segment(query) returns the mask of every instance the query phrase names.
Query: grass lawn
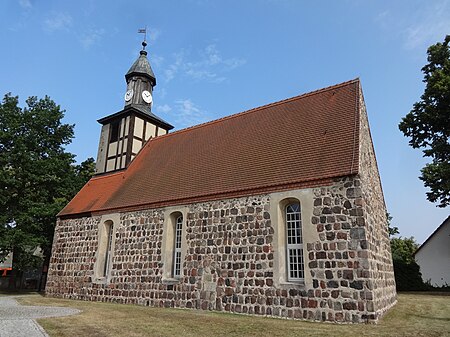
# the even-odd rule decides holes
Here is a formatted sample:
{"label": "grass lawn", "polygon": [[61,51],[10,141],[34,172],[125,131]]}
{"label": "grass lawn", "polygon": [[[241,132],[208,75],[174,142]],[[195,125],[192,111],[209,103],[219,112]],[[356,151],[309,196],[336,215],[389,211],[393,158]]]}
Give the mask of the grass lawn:
{"label": "grass lawn", "polygon": [[78,315],[59,318],[42,319],[38,320],[51,337],[62,336],[82,336],[97,337],[124,336],[128,337],[145,336],[180,336],[184,337],[193,336],[197,337],[206,336],[248,336],[269,337],[306,336],[343,336],[347,337],[358,336],[450,336],[450,296],[445,296],[430,294],[406,294],[399,294],[397,305],[388,312],[378,324],[364,325],[357,325],[318,323],[270,318],[201,311],[174,309],[165,309],[107,303],[89,302],[48,298],[35,294],[21,296],[18,300],[25,305],[66,306],[79,309],[84,311]]}

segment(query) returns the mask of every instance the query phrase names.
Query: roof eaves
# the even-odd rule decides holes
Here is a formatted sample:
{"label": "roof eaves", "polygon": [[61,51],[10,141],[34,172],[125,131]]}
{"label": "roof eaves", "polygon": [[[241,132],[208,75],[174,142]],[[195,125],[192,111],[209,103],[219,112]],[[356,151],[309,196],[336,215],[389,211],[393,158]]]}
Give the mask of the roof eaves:
{"label": "roof eaves", "polygon": [[333,179],[342,177],[342,175],[331,175],[327,177],[323,177],[319,179],[313,178],[305,180],[301,180],[283,184],[268,184],[250,189],[237,189],[221,191],[220,193],[212,193],[204,194],[193,197],[189,197],[177,199],[169,199],[165,200],[163,199],[150,203],[144,203],[114,207],[100,209],[92,212],[99,212],[103,213],[106,211],[130,211],[141,210],[149,208],[170,206],[174,205],[208,201],[209,200],[217,200],[223,198],[234,198],[246,195],[255,195],[263,193],[269,193],[275,191],[288,190],[297,188],[301,188],[323,186],[324,182],[331,183]]}
{"label": "roof eaves", "polygon": [[140,116],[151,120],[162,126],[163,126],[169,130],[171,130],[175,127],[170,124],[159,117],[155,115],[150,111],[144,111],[135,106],[127,106],[127,107],[117,112],[97,120],[97,122],[103,125],[107,123],[107,122],[120,116],[125,113],[132,111],[140,115]]}
{"label": "roof eaves", "polygon": [[[71,204],[72,200],[75,200],[82,192],[84,188],[88,186],[94,181],[105,179],[109,179],[114,176],[122,175],[124,174],[124,170],[120,170],[120,171],[109,172],[105,174],[99,175],[98,176],[94,175],[77,193],[65,207],[60,211],[58,213],[55,217],[62,217],[68,215],[72,215],[69,210],[69,213],[65,213],[65,211],[70,204]],[[91,213],[89,212],[81,212],[84,213]],[[78,213],[73,213],[73,214],[77,214]]]}

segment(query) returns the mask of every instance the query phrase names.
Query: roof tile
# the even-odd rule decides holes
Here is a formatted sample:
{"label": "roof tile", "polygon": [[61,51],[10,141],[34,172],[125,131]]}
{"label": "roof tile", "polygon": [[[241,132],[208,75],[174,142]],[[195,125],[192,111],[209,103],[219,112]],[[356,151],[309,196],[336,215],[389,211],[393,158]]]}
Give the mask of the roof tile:
{"label": "roof tile", "polygon": [[354,80],[313,92],[281,101],[151,139],[126,170],[119,173],[93,178],[58,215],[65,216],[90,212],[98,212],[156,205],[169,205],[181,200],[185,202],[214,199],[219,196],[237,196],[272,190],[297,184],[353,174],[357,173],[358,143],[358,108],[359,80]]}

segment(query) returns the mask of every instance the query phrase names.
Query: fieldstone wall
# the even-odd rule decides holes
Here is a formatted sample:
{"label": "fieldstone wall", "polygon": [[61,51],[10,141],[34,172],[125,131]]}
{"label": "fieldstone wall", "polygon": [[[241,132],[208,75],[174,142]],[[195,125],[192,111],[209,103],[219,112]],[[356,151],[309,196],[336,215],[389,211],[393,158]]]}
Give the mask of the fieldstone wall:
{"label": "fieldstone wall", "polygon": [[312,273],[316,278],[314,285],[316,296],[322,299],[320,305],[328,309],[328,320],[351,322],[366,322],[374,320],[374,308],[370,276],[369,271],[368,250],[363,210],[363,202],[360,192],[360,180],[355,176],[336,181],[335,186],[315,189],[314,214],[312,221],[317,227],[319,234],[319,242],[308,244],[307,248],[309,252],[309,264]]}
{"label": "fieldstone wall", "polygon": [[305,270],[312,278],[312,286],[290,283],[274,286],[274,261],[282,251],[274,251],[273,244],[277,216],[270,212],[271,194],[200,203],[189,204],[185,224],[185,253],[182,276],[178,282],[163,279],[163,269],[169,258],[161,253],[164,230],[164,217],[169,216],[164,208],[152,210],[121,213],[115,234],[115,248],[109,281],[103,284],[93,282],[95,258],[98,244],[98,227],[101,217],[88,217],[57,222],[46,291],[49,296],[77,299],[129,303],[159,307],[179,307],[332,322],[363,322],[376,321],[383,310],[389,306],[390,280],[387,284],[384,270],[390,270],[388,257],[375,246],[377,238],[385,234],[372,233],[382,227],[372,223],[372,217],[364,213],[370,210],[365,202],[361,178],[354,176],[336,180],[332,186],[311,189],[307,191],[313,200],[312,217],[302,220],[303,226],[311,226],[317,233],[318,240],[304,242]]}
{"label": "fieldstone wall", "polygon": [[368,251],[370,286],[372,289],[372,297],[374,305],[374,313],[375,317],[380,315],[396,303],[396,289],[387,221],[387,212],[374,150],[370,132],[369,124],[363,95],[360,89],[360,112],[359,173],[359,177],[361,186],[360,190],[363,214],[363,218],[367,243]]}
{"label": "fieldstone wall", "polygon": [[49,271],[47,276],[46,291],[48,295],[56,295],[71,298],[82,298],[80,292],[84,292],[93,287],[91,277],[93,274],[95,259],[95,255],[98,245],[98,227],[101,217],[90,217],[86,218],[76,219],[64,221],[58,220],[56,225]]}

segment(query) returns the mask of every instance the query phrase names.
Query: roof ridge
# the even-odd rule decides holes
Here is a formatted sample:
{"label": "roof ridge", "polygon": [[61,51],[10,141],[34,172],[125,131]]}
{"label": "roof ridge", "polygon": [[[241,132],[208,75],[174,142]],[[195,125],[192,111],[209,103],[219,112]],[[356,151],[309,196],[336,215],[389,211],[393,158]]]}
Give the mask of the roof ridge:
{"label": "roof ridge", "polygon": [[195,129],[211,125],[230,119],[235,118],[251,113],[264,109],[300,99],[304,98],[338,88],[355,83],[359,83],[360,81],[358,76],[357,78],[323,88],[318,89],[282,100],[270,103],[257,107],[239,112],[229,115],[213,120],[191,126],[178,130],[153,138],[149,140],[154,141],[168,137],[177,134],[186,132]]}

